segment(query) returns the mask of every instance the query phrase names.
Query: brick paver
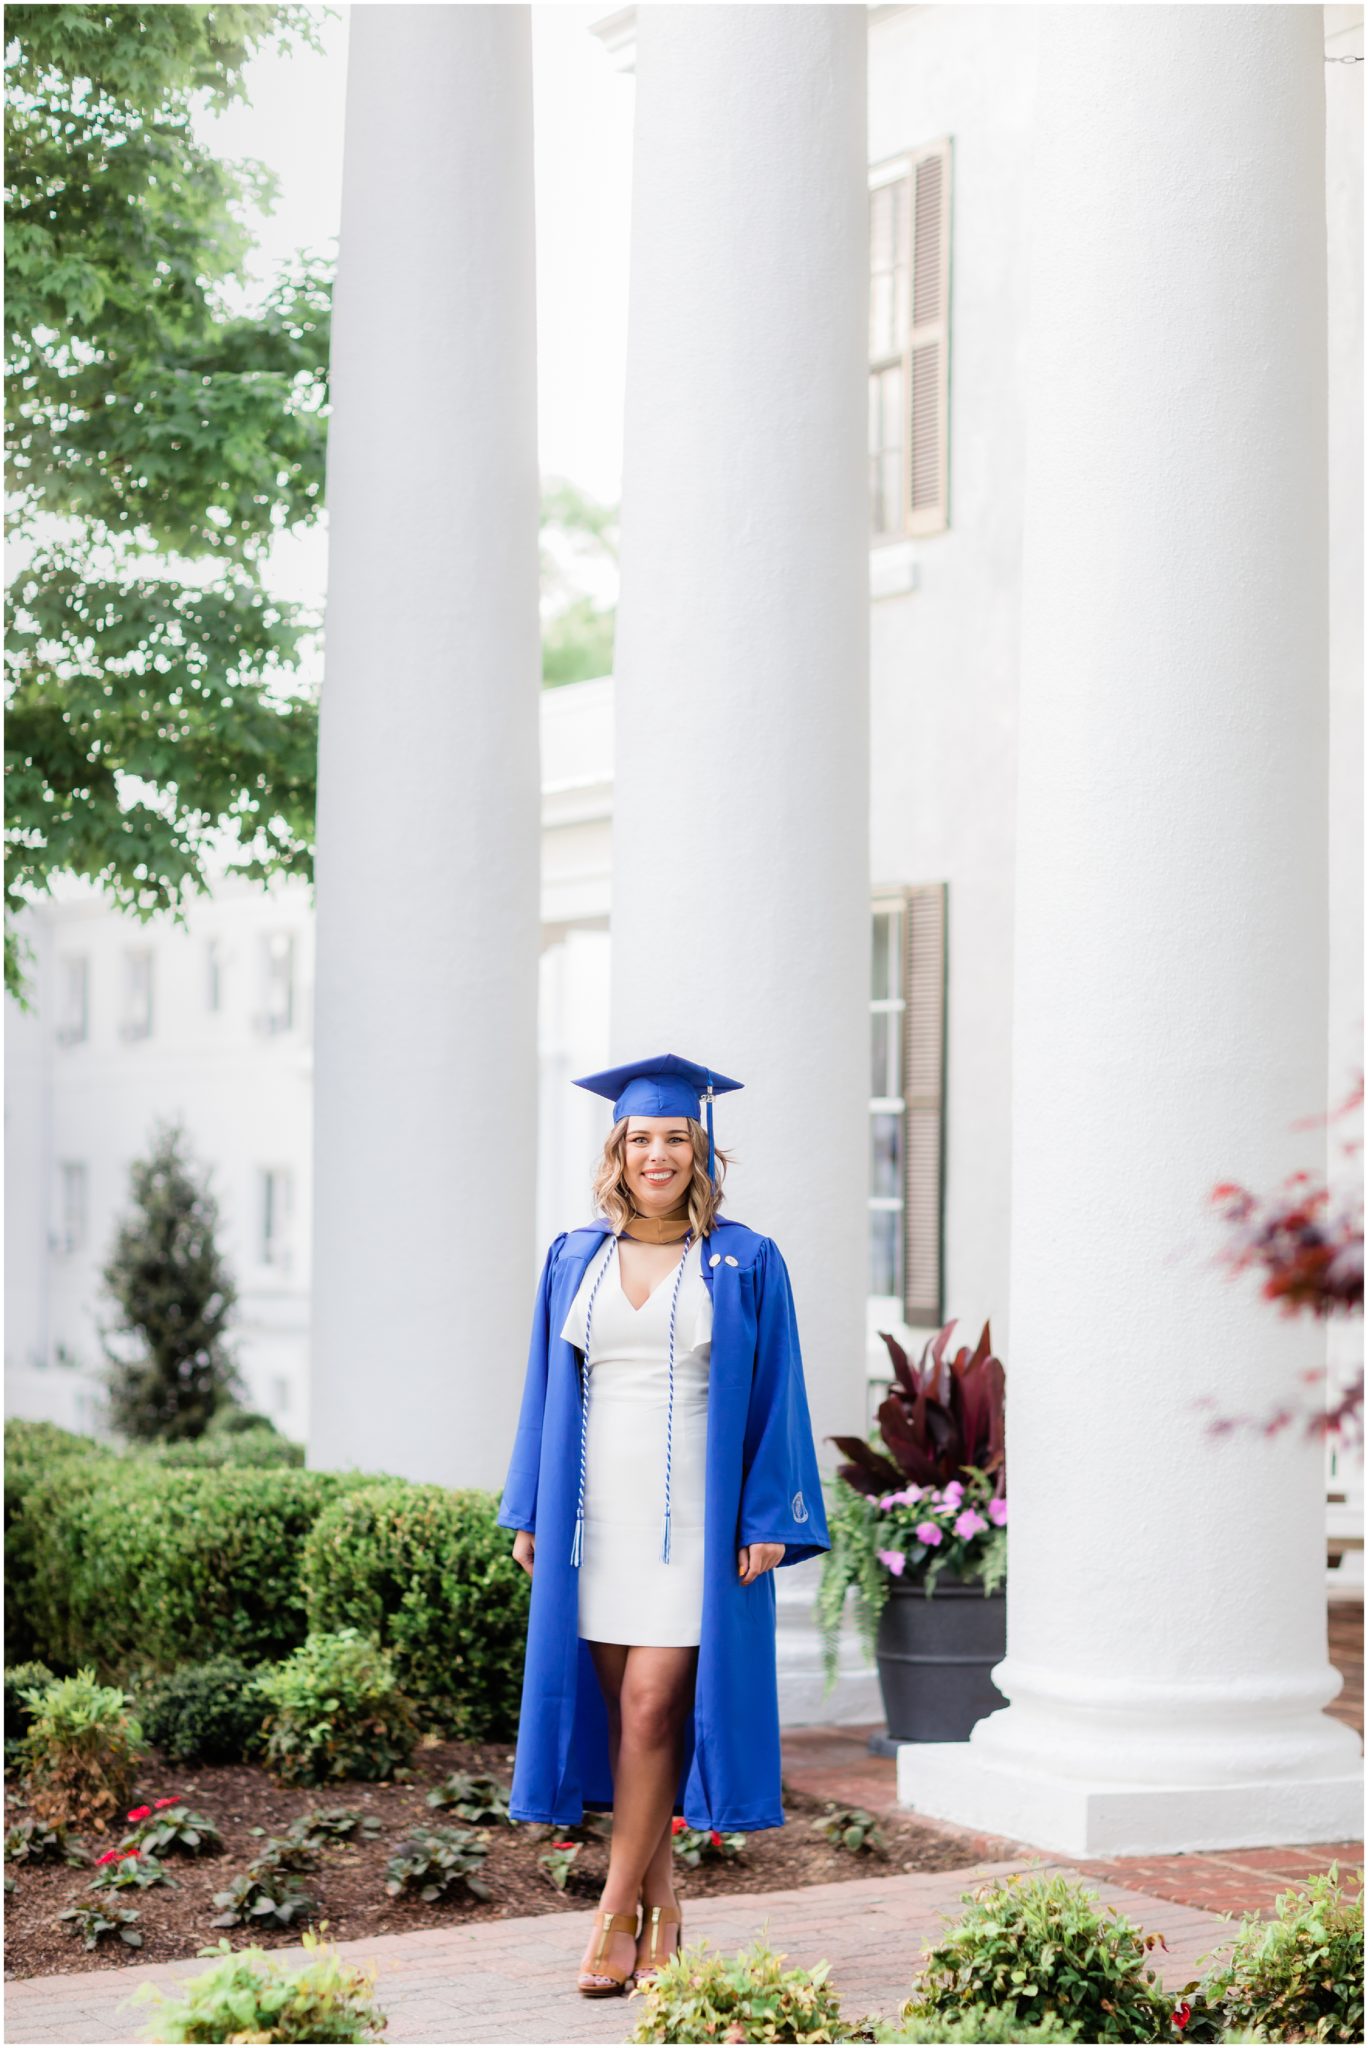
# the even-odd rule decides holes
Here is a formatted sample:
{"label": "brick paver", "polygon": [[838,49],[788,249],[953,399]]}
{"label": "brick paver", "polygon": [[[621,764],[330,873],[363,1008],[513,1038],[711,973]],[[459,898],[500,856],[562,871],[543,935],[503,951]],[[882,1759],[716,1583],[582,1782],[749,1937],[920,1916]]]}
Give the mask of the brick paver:
{"label": "brick paver", "polygon": [[[637,2019],[637,2001],[583,1999],[573,1981],[590,1928],[589,1912],[480,1923],[339,1945],[343,1956],[361,1965],[378,1965],[377,1998],[389,2017],[389,2043],[613,2043],[625,2041]],[[1071,1870],[1069,1863],[1038,1858],[972,1866],[950,1873],[896,1875],[823,1886],[684,1902],[686,1937],[730,1952],[763,1935],[793,1963],[811,1967],[825,1957],[847,2013],[893,2012],[910,1991],[923,1943],[958,1913],[961,1892],[982,1879],[1022,1868]],[[130,1993],[144,1980],[169,1988],[207,1967],[198,1959],[161,1965],[7,1983],[5,2040],[15,2048],[42,2043],[133,2043],[141,2038],[147,2012],[128,2004]],[[1198,1957],[1229,1940],[1230,1926],[1213,1915],[1103,1881],[1094,1889],[1169,1944],[1153,1952],[1165,1982],[1175,1988],[1199,1973]],[[282,1964],[303,1961],[303,1949],[272,1951]]]}

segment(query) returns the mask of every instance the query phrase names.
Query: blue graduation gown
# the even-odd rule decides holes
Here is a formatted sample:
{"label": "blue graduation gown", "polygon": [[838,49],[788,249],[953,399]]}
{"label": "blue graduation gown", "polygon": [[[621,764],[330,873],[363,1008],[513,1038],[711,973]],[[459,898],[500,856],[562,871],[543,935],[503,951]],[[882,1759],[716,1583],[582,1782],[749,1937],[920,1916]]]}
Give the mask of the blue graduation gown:
{"label": "blue graduation gown", "polygon": [[[776,1608],[773,1570],[744,1588],[738,1578],[737,1549],[753,1542],[784,1544],[785,1566],[830,1548],[788,1271],[776,1243],[737,1222],[718,1218],[702,1246],[701,1270],[711,1293],[713,1312],[707,1411],[703,1600],[694,1702],[688,1718],[675,1810],[697,1829],[751,1831],[783,1825],[775,1642]],[[578,1567],[570,1563],[577,1503],[581,1400],[579,1352],[559,1334],[589,1264],[611,1227],[602,1218],[555,1238],[545,1259],[535,1308],[520,1418],[498,1517],[501,1526],[537,1534],[510,1814],[517,1820],[573,1826],[588,1808],[610,1808],[613,1798],[606,1708],[587,1643],[578,1638]]]}

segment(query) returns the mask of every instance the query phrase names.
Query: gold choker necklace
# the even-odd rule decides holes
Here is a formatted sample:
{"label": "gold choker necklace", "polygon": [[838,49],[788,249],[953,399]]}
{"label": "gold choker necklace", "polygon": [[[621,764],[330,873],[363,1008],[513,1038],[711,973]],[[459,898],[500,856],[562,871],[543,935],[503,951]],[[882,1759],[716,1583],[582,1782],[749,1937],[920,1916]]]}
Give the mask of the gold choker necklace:
{"label": "gold choker necklace", "polygon": [[693,1227],[686,1212],[668,1217],[650,1218],[634,1213],[630,1219],[629,1227],[622,1234],[632,1241],[656,1244],[665,1244],[680,1241]]}

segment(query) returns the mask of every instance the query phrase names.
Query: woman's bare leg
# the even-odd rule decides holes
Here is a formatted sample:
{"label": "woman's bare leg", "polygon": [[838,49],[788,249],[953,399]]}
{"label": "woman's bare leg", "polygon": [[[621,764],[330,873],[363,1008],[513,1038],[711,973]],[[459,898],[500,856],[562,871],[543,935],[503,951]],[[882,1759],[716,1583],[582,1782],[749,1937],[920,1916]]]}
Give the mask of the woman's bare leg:
{"label": "woman's bare leg", "polygon": [[[602,1910],[632,1913],[644,1892],[648,1904],[673,1903],[671,1819],[682,1754],[684,1728],[693,1697],[698,1646],[623,1646],[592,1643],[590,1648],[607,1706],[614,1785],[614,1816],[609,1868],[600,1901]],[[611,1935],[604,1955],[619,1969],[629,1964],[627,1935]],[[597,1940],[596,1933],[586,1953],[585,1970]]]}

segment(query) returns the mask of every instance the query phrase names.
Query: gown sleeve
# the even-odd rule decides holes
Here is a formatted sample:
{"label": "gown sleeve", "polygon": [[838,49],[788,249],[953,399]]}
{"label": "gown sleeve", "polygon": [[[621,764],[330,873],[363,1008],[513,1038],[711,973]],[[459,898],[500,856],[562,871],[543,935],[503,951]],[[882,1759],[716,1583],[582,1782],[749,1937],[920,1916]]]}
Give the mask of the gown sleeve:
{"label": "gown sleeve", "polygon": [[554,1265],[564,1238],[564,1232],[550,1245],[542,1271],[534,1311],[520,1413],[506,1481],[496,1519],[499,1527],[534,1533],[543,1423],[548,1374],[550,1305]]}
{"label": "gown sleeve", "polygon": [[757,1320],[756,1358],[744,1435],[743,1472],[738,1529],[738,1543],[784,1543],[783,1565],[798,1563],[830,1548],[821,1481],[806,1395],[796,1317],[788,1271],[777,1244],[766,1239],[761,1265]]}

